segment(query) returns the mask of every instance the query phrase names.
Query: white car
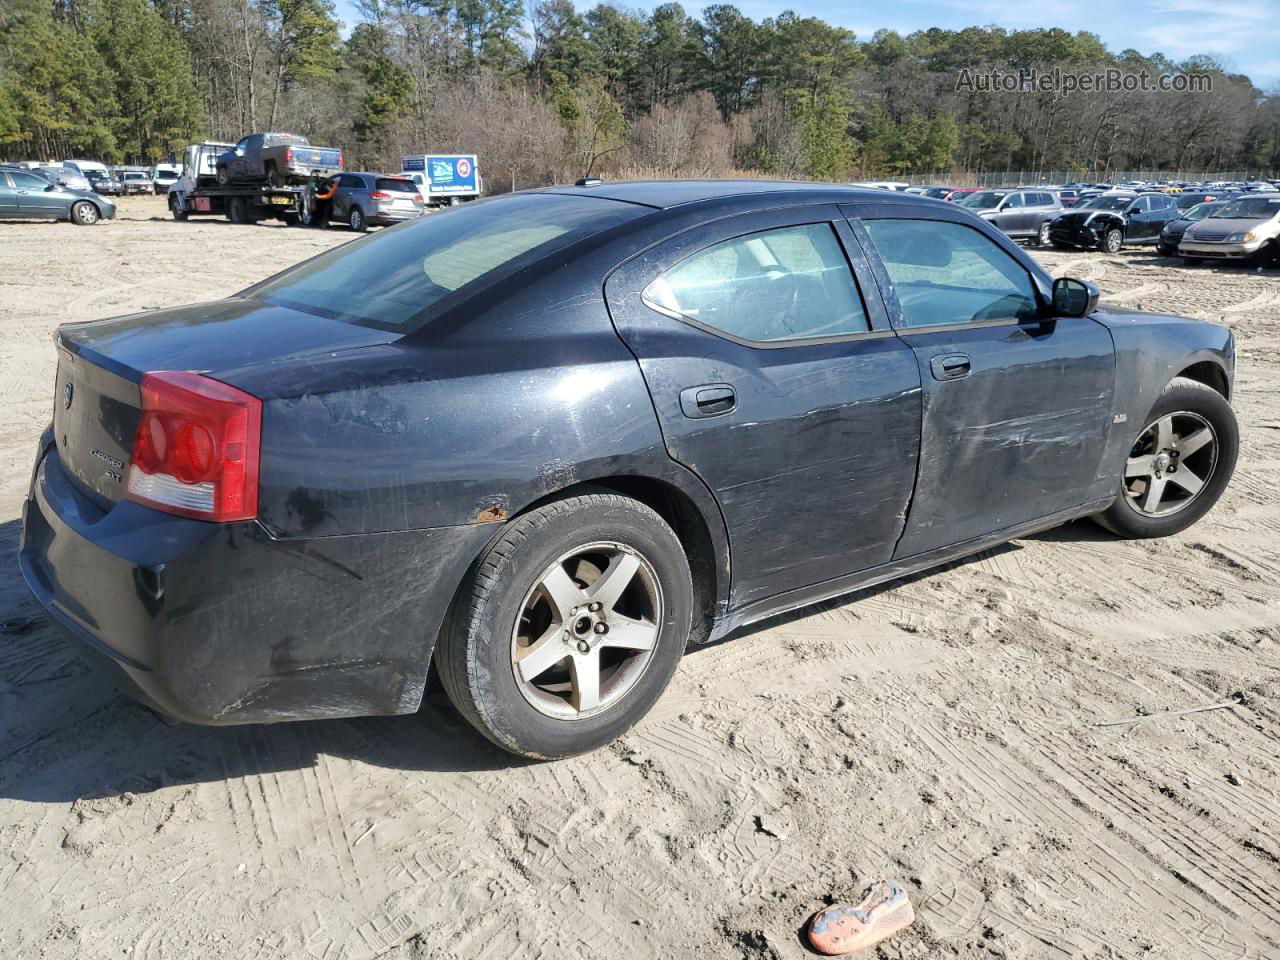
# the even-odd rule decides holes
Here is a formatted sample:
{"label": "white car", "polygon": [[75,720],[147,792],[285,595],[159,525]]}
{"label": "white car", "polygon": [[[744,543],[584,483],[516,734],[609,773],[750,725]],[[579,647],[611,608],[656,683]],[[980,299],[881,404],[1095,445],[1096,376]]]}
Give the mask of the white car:
{"label": "white car", "polygon": [[905,182],[889,181],[868,181],[864,182],[854,182],[849,185],[858,187],[889,190],[901,192],[907,190],[911,185]]}
{"label": "white car", "polygon": [[154,195],[167,195],[171,186],[176,183],[181,174],[181,169],[178,165],[164,163],[155,165],[152,170],[151,179]]}
{"label": "white car", "polygon": [[1189,264],[1205,259],[1245,260],[1260,267],[1275,261],[1280,250],[1280,193],[1269,192],[1252,194],[1234,199],[1208,217],[1191,225],[1183,235],[1177,251]]}

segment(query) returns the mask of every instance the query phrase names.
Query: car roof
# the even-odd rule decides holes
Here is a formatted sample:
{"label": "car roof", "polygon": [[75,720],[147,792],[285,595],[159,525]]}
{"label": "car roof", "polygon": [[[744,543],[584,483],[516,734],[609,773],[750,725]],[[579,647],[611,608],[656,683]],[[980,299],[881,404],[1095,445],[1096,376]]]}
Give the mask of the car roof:
{"label": "car roof", "polygon": [[593,196],[660,209],[667,209],[700,202],[738,198],[786,198],[815,202],[883,201],[890,198],[895,203],[912,203],[935,206],[942,202],[920,195],[828,183],[758,180],[656,180],[639,181],[602,182],[581,187],[563,186],[543,188],[537,192],[566,195]]}

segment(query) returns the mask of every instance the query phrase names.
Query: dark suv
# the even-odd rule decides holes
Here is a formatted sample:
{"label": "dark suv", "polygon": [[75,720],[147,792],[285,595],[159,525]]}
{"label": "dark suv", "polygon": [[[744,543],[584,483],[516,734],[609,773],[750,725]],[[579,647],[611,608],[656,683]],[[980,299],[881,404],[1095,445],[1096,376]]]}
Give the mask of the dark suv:
{"label": "dark suv", "polygon": [[1151,244],[1158,243],[1163,226],[1181,216],[1176,197],[1168,194],[1115,192],[1094,197],[1053,220],[1049,230],[1049,238],[1056,248],[1097,248],[1109,253],[1117,253],[1126,245]]}

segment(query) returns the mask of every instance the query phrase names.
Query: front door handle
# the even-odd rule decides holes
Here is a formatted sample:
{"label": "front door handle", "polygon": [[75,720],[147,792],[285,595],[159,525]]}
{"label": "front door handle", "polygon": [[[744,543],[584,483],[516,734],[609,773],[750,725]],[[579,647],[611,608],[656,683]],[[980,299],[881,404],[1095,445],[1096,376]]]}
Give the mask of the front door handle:
{"label": "front door handle", "polygon": [[731,412],[736,406],[736,393],[733,387],[727,384],[706,384],[683,389],[680,394],[680,403],[682,411],[687,417],[696,419],[717,416]]}
{"label": "front door handle", "polygon": [[931,371],[935,379],[943,381],[963,379],[971,374],[971,362],[968,355],[942,355],[931,358],[930,365]]}

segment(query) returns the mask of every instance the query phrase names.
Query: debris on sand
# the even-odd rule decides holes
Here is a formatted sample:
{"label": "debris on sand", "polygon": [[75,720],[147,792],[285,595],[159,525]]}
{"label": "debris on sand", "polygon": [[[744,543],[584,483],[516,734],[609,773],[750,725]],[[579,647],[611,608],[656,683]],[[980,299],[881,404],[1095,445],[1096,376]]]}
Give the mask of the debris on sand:
{"label": "debris on sand", "polygon": [[864,890],[859,901],[855,903],[837,903],[818,912],[810,921],[808,935],[810,945],[817,951],[826,955],[845,955],[868,948],[879,943],[908,926],[914,921],[914,912],[905,887],[893,881],[877,880]]}

